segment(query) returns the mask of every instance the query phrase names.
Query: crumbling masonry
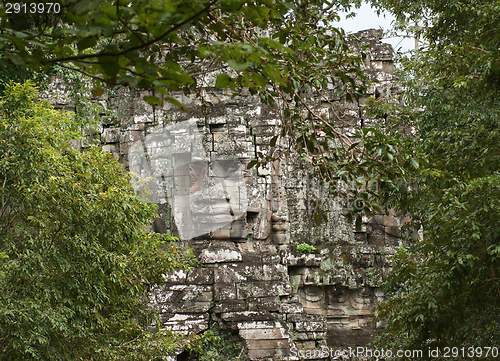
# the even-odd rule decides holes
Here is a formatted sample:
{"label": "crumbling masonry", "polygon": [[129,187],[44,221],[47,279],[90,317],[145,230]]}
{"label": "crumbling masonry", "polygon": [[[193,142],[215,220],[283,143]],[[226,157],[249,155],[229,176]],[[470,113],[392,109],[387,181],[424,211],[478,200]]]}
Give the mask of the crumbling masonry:
{"label": "crumbling masonry", "polygon": [[[129,167],[128,151],[134,143],[170,124],[195,118],[205,150],[210,157],[231,156],[241,160],[248,194],[248,209],[244,216],[209,235],[181,242],[193,248],[202,266],[190,272],[179,271],[151,293],[151,303],[160,309],[163,325],[173,330],[185,333],[198,333],[206,330],[211,322],[217,321],[221,328],[232,331],[243,340],[251,360],[282,360],[291,358],[290,348],[311,349],[326,345],[333,348],[363,345],[369,342],[380,325],[372,323],[372,308],[383,295],[378,287],[378,275],[390,268],[390,257],[400,244],[399,225],[406,220],[395,215],[377,215],[364,223],[360,233],[342,217],[342,201],[331,199],[329,222],[317,228],[309,222],[310,199],[325,199],[328,192],[307,176],[312,171],[298,158],[276,161],[267,168],[245,168],[257,151],[267,154],[273,151],[269,141],[279,130],[279,116],[275,110],[261,105],[256,97],[243,94],[232,99],[222,94],[211,99],[215,106],[202,114],[198,102],[179,94],[178,99],[188,107],[186,112],[166,106],[162,109],[154,109],[141,99],[144,94],[124,89],[109,92],[95,100],[104,108],[113,112],[113,116],[102,116],[102,126],[98,131],[103,151],[111,152],[124,166]],[[381,42],[382,30],[367,30],[356,35],[371,47],[366,72],[380,81],[366,94],[386,97],[394,96],[398,91],[393,82],[393,51],[390,45]],[[335,112],[345,118],[345,123],[351,126],[360,124],[359,104],[339,102]],[[175,232],[169,206],[164,202],[158,206],[160,216],[152,226],[156,232]],[[298,243],[308,243],[319,248],[316,254],[302,254],[294,252]],[[46,95],[59,108],[68,104],[52,95]],[[78,145],[84,148],[94,141],[88,140]]]}

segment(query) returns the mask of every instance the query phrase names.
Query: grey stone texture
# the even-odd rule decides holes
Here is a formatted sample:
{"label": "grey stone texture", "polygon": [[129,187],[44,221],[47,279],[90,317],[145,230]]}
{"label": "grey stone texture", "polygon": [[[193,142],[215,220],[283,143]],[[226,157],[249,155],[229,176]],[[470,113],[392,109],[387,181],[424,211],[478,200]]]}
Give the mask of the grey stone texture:
{"label": "grey stone texture", "polygon": [[[103,123],[96,136],[88,138],[84,144],[101,141],[103,151],[111,152],[127,169],[131,160],[127,152],[134,143],[170,124],[195,118],[209,159],[221,159],[225,156],[240,159],[248,194],[248,211],[236,221],[209,234],[179,242],[192,248],[201,265],[190,272],[182,271],[166,276],[165,284],[156,286],[151,292],[150,304],[161,311],[163,327],[186,334],[204,332],[212,319],[218,321],[221,328],[231,331],[243,340],[251,360],[291,360],[290,348],[318,348],[325,346],[336,348],[363,346],[369,342],[380,325],[371,323],[374,317],[371,309],[384,297],[379,288],[380,279],[391,267],[390,257],[402,243],[398,227],[409,220],[398,214],[380,215],[364,220],[362,230],[357,232],[342,216],[343,206],[341,200],[329,200],[328,207],[331,211],[328,222],[318,227],[309,221],[311,199],[325,199],[328,191],[308,175],[314,171],[298,158],[281,159],[265,167],[245,169],[258,150],[268,155],[276,150],[269,145],[272,137],[280,132],[280,121],[276,110],[262,105],[257,96],[243,95],[229,97],[221,93],[212,99],[214,106],[203,113],[199,102],[180,94],[176,95],[189,108],[186,113],[169,105],[154,108],[143,101],[141,96],[150,94],[122,88],[107,93],[95,100],[106,104],[107,112],[102,114]],[[392,97],[401,91],[393,82],[393,51],[390,45],[381,43],[382,30],[369,30],[356,34],[370,49],[365,71],[379,82],[371,87],[367,96]],[[360,124],[360,106],[365,98],[358,103],[341,103],[326,112],[342,119],[344,129]],[[153,231],[176,233],[172,212],[165,197],[160,197],[158,215],[152,226]],[[317,247],[318,253],[307,255],[294,252],[298,243],[307,243]],[[61,99],[44,95],[58,108],[68,107]],[[185,149],[172,149],[174,156],[183,156]],[[58,94],[62,92],[60,84],[55,82]],[[165,145],[158,143],[158,152]]]}

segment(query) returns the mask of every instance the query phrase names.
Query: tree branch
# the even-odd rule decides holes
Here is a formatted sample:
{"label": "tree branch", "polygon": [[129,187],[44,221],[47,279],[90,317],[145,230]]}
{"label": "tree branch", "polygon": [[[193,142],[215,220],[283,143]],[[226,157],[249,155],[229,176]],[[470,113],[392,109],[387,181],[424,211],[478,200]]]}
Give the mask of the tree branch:
{"label": "tree branch", "polygon": [[496,287],[497,291],[500,297],[500,289],[495,275],[493,265],[490,265],[490,267],[491,273],[493,277],[492,279]]}
{"label": "tree branch", "polygon": [[108,56],[118,57],[126,54],[133,51],[145,48],[161,40],[170,34],[209,10],[218,0],[212,0],[206,7],[182,22],[174,26],[159,36],[145,43],[129,48],[117,53],[107,53],[89,54],[73,56],[62,58],[51,59],[46,63],[57,63],[71,61],[76,61],[91,58],[96,58]]}

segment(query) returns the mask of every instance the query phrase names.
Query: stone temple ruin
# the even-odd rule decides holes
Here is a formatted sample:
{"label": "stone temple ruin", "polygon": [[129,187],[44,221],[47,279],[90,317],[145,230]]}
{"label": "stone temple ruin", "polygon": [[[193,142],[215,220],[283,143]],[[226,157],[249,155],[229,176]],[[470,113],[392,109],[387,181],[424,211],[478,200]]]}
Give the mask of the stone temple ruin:
{"label": "stone temple ruin", "polygon": [[[180,242],[192,248],[202,266],[189,272],[181,271],[169,276],[165,284],[158,285],[151,294],[151,304],[160,309],[163,326],[186,334],[204,332],[212,322],[240,337],[250,360],[279,360],[300,359],[290,350],[321,348],[346,348],[366,345],[381,325],[373,323],[372,307],[384,296],[378,287],[378,275],[391,266],[390,257],[401,243],[398,226],[407,220],[395,214],[375,216],[364,222],[360,233],[342,217],[342,202],[331,199],[329,221],[317,228],[309,220],[311,199],[327,199],[327,191],[307,175],[312,172],[299,157],[274,162],[267,167],[246,169],[258,150],[266,154],[273,151],[269,141],[279,130],[279,115],[276,110],[262,105],[257,97],[243,94],[233,98],[221,95],[211,100],[216,105],[203,114],[197,102],[183,95],[177,98],[188,107],[187,112],[167,106],[156,110],[142,100],[144,94],[123,88],[94,99],[103,107],[113,112],[115,116],[102,116],[102,126],[98,131],[103,151],[111,152],[127,168],[141,164],[133,150],[134,144],[144,145],[145,138],[160,132],[168,125],[188,121],[195,125],[207,159],[237,159],[240,165],[239,174],[246,188],[245,212],[230,214],[211,214],[207,222],[222,224],[203,236],[185,234]],[[401,92],[393,82],[393,48],[381,42],[382,30],[368,30],[355,34],[370,47],[366,66],[368,74],[380,82],[374,84],[367,95],[390,97]],[[167,145],[170,157],[180,159],[188,155],[184,139],[195,136],[191,127],[178,127],[169,134],[168,145],[157,142],[147,143],[151,154],[161,153]],[[159,217],[152,226],[155,232],[177,232],[172,211],[183,212],[182,205],[170,204],[160,196],[155,201],[159,206]],[[163,181],[171,185],[186,183],[193,170],[191,158],[181,167],[173,167],[162,172]],[[352,126],[360,123],[360,104],[340,103],[334,111]],[[305,243],[318,247],[318,252],[311,254],[296,253],[296,244]],[[67,106],[64,102],[47,95],[57,108]],[[95,138],[79,144],[83,148],[94,142]],[[177,195],[189,190],[177,188]]]}

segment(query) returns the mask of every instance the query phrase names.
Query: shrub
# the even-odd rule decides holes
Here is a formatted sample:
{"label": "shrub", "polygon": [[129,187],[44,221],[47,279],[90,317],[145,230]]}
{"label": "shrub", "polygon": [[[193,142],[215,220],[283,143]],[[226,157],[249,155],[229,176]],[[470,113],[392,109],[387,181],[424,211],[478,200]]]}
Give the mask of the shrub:
{"label": "shrub", "polygon": [[317,248],[311,245],[304,243],[297,245],[297,249],[296,249],[298,253],[310,254],[316,252],[317,250]]}

